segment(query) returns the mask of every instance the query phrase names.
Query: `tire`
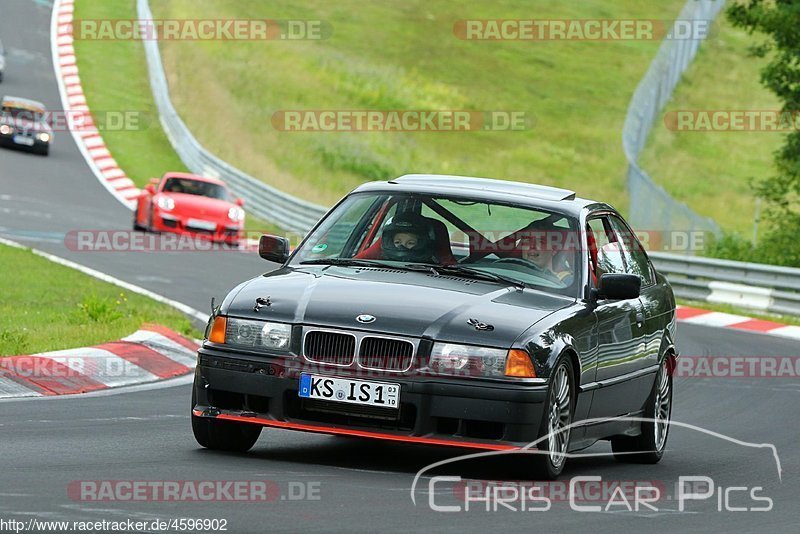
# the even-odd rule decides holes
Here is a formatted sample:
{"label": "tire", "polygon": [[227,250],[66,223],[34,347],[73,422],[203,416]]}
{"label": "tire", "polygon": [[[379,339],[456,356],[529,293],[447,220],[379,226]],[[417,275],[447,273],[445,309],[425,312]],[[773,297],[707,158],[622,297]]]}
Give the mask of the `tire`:
{"label": "tire", "polygon": [[[566,463],[570,435],[575,403],[575,389],[573,367],[569,357],[562,356],[555,365],[547,394],[547,398],[539,432],[539,438],[545,437],[536,447],[541,451],[547,451],[547,454],[536,453],[533,459],[534,467],[534,474],[544,480],[555,480],[562,472]],[[559,432],[560,428],[566,430]]]}
{"label": "tire", "polygon": [[139,204],[137,201],[137,205],[133,215],[133,222],[132,226],[134,231],[141,231],[146,232],[147,230],[145,227],[139,224],[138,223]]}
{"label": "tire", "polygon": [[46,147],[40,149],[38,152],[40,155],[44,156],[48,156],[49,154],[49,145],[44,146]]}
{"label": "tire", "polygon": [[[262,429],[260,425],[217,420],[213,418],[198,417],[192,412],[191,419],[193,434],[198,444],[207,449],[235,452],[245,452],[251,449],[258,439]],[[193,385],[192,402],[192,411],[196,403],[196,395]]]}
{"label": "tire", "polygon": [[642,422],[640,435],[634,437],[626,436],[619,436],[612,438],[611,442],[615,460],[625,463],[654,464],[659,462],[664,455],[669,429],[669,422],[671,418],[672,396],[672,378],[670,370],[670,356],[668,355],[661,363],[651,392],[647,399],[643,417],[649,420]]}

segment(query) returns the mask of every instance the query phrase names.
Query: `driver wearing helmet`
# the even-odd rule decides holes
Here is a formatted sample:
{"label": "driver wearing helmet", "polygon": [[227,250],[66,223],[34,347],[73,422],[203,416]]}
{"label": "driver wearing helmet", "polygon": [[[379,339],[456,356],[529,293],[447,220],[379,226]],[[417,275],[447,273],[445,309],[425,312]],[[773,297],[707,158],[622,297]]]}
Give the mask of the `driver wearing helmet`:
{"label": "driver wearing helmet", "polygon": [[381,246],[384,260],[429,263],[439,263],[434,252],[434,241],[433,230],[430,224],[420,217],[402,215],[397,217],[383,229]]}

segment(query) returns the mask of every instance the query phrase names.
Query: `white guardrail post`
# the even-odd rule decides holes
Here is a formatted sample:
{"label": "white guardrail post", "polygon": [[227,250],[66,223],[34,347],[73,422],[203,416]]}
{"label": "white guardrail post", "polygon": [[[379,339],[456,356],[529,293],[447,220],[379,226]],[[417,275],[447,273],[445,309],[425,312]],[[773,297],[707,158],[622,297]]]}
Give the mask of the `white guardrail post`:
{"label": "white guardrail post", "polygon": [[[162,126],[173,147],[183,162],[193,173],[225,179],[236,195],[245,200],[248,211],[289,231],[306,232],[326,213],[327,208],[295,197],[266,184],[213,155],[202,146],[192,134],[178,114],[171,101],[166,76],[162,63],[157,39],[143,40],[148,67],[151,86]],[[153,20],[148,0],[137,0],[137,15],[140,20]]]}

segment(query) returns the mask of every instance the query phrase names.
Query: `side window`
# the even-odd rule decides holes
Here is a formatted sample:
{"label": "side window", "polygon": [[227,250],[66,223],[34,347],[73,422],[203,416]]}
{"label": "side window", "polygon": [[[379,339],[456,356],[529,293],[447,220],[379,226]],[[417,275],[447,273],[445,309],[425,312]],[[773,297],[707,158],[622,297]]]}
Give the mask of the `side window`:
{"label": "side window", "polygon": [[620,245],[617,241],[616,235],[611,229],[605,216],[588,220],[588,229],[594,239],[596,253],[595,276],[598,281],[603,274],[612,273],[627,273],[626,266]]}
{"label": "side window", "polygon": [[622,245],[622,252],[628,267],[627,272],[631,274],[639,275],[642,280],[642,286],[646,286],[651,285],[654,281],[651,267],[642,247],[640,243],[636,237],[619,218],[613,216],[609,216],[609,221],[613,229]]}

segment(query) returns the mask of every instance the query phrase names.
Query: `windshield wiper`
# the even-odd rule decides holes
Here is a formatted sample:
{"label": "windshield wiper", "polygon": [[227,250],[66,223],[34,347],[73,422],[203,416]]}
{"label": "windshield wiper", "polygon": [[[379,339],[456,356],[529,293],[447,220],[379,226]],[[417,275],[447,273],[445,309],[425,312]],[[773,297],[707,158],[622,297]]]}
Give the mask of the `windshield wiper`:
{"label": "windshield wiper", "polygon": [[427,270],[439,275],[442,273],[449,274],[458,274],[466,277],[475,278],[481,278],[486,280],[508,284],[513,286],[518,289],[523,289],[527,286],[522,282],[513,278],[488,272],[473,268],[460,265],[442,265],[420,264],[407,264],[406,267],[410,267],[414,266],[421,271],[423,267]]}
{"label": "windshield wiper", "polygon": [[386,264],[379,261],[365,259],[347,258],[319,258],[321,259],[306,260],[299,263],[302,265],[325,265],[348,266],[377,267],[390,267]]}

